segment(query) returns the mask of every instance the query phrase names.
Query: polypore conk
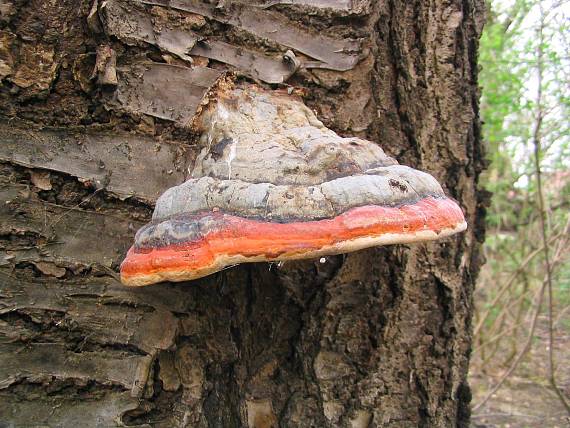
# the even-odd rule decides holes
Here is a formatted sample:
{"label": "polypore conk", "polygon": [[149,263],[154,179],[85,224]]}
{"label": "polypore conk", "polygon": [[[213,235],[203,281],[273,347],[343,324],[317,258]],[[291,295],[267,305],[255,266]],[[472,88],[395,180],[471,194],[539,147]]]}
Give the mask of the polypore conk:
{"label": "polypore conk", "polygon": [[343,138],[324,126],[300,100],[282,93],[268,93],[253,86],[225,91],[205,106],[197,121],[203,147],[189,180],[166,191],[158,200],[151,223],[140,229],[121,267],[121,278],[125,285],[140,286],[163,281],[183,281],[203,277],[237,263],[313,258],[358,250],[372,246],[433,240],[466,230],[463,213],[457,204],[446,196],[437,181],[430,175],[399,164],[374,143],[357,138]]}

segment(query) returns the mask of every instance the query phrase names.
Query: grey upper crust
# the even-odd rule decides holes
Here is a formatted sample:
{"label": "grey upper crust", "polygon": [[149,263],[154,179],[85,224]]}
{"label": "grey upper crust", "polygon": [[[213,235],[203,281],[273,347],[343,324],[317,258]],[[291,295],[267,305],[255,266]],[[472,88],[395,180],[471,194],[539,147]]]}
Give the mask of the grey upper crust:
{"label": "grey upper crust", "polygon": [[211,177],[191,179],[180,185],[169,189],[159,198],[153,216],[153,221],[159,221],[180,213],[195,213],[217,209],[244,217],[259,218],[276,221],[291,220],[315,220],[334,217],[354,207],[369,205],[394,206],[414,203],[427,196],[444,197],[443,191],[435,179],[430,175],[402,165],[396,165],[389,167],[382,167],[370,170],[369,174],[341,177],[315,185],[275,185],[267,182],[251,183],[240,180],[222,180]]}
{"label": "grey upper crust", "polygon": [[277,93],[264,93],[252,85],[220,94],[204,108],[198,122],[201,132],[202,150],[188,181],[165,192],[158,200],[153,217],[155,223],[181,213],[189,214],[215,210],[250,218],[257,218],[269,221],[307,221],[333,217],[355,207],[367,205],[394,206],[414,203],[427,196],[445,197],[442,188],[431,175],[399,164],[374,143],[357,138],[343,138],[324,126],[310,109],[294,97]]}

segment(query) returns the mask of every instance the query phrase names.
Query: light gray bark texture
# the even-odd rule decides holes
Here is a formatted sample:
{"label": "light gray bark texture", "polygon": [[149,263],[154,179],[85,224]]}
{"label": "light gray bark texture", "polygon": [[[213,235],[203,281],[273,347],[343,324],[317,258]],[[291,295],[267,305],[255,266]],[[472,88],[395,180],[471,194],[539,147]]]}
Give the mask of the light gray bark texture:
{"label": "light gray bark texture", "polygon": [[[471,344],[472,291],[481,261],[485,196],[476,186],[485,162],[480,139],[476,54],[485,9],[483,0],[415,1],[331,1],[260,1],[136,0],[82,1],[0,0],[0,426],[283,427],[468,427],[470,392],[466,380]],[[287,91],[288,84],[325,125],[341,136],[372,140],[400,163],[430,173],[463,208],[469,227],[465,233],[434,243],[381,247],[319,260],[237,266],[193,282],[152,286],[141,289],[124,288],[117,279],[118,268],[139,227],[150,220],[154,203],[162,191],[187,180],[204,145],[192,127],[193,114],[202,108],[201,99],[226,70],[267,90]]]}

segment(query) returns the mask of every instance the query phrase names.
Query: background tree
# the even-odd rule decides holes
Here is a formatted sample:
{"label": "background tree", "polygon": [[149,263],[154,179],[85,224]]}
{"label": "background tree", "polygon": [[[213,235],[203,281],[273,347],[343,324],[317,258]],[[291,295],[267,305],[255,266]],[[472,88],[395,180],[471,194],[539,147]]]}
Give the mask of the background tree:
{"label": "background tree", "polygon": [[[6,424],[194,426],[468,426],[470,393],[466,380],[471,344],[472,291],[480,265],[485,195],[477,189],[478,176],[484,164],[480,142],[476,55],[485,10],[481,1],[332,1],[324,9],[322,1],[221,2],[210,4],[192,0],[87,2],[4,0],[1,4],[1,87],[2,231],[0,343],[0,420]],[[326,260],[240,266],[194,282],[129,289],[119,285],[115,274],[137,227],[149,219],[153,202],[163,189],[182,181],[200,146],[188,125],[188,107],[202,81],[187,83],[191,64],[216,70],[235,69],[240,79],[253,79],[270,90],[286,84],[268,83],[287,66],[295,72],[285,77],[326,125],[343,135],[358,135],[377,142],[401,163],[430,172],[463,207],[470,227],[465,234],[437,243],[376,248]]]}
{"label": "background tree", "polygon": [[[531,378],[528,398],[519,396],[517,400],[521,405],[513,412],[528,415],[538,411],[541,424],[549,418],[555,426],[568,416],[567,361],[564,353],[569,301],[568,245],[570,241],[568,212],[570,181],[568,169],[570,134],[568,126],[568,97],[570,65],[568,34],[568,3],[555,1],[488,2],[489,12],[481,43],[482,118],[485,122],[484,135],[491,163],[483,178],[486,187],[494,193],[488,217],[489,228],[484,249],[488,262],[480,277],[476,300],[474,365],[472,370],[479,385],[475,409],[484,417],[482,406],[511,376],[510,388],[520,390],[520,380]],[[496,414],[504,397],[498,397],[496,406],[488,402],[485,411]],[[529,415],[512,419],[509,423],[528,423]],[[539,391],[554,391],[545,395]]]}

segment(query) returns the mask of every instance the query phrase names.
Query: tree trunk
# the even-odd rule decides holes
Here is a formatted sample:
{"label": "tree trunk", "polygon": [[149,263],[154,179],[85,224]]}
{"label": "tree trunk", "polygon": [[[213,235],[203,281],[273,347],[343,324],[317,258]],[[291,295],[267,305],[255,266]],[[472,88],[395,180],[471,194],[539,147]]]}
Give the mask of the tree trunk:
{"label": "tree trunk", "polygon": [[[476,186],[484,163],[480,138],[476,54],[484,13],[483,0],[415,1],[332,1],[326,10],[318,0],[263,2],[245,6],[227,1],[211,7],[194,0],[120,2],[126,14],[113,22],[113,2],[4,0],[0,2],[1,145],[0,210],[0,426],[318,427],[469,426],[470,390],[466,380],[471,344],[472,291],[482,258],[484,195]],[[138,227],[150,219],[153,203],[163,190],[183,181],[200,147],[184,115],[198,88],[177,75],[157,74],[155,92],[138,97],[139,63],[168,63],[185,73],[191,55],[195,64],[220,71],[231,69],[271,90],[281,78],[302,91],[304,100],[325,124],[342,135],[356,135],[376,142],[399,162],[431,173],[462,206],[469,225],[467,232],[435,243],[380,247],[319,260],[237,266],[196,281],[131,289],[118,283],[117,270]],[[322,61],[290,73],[279,61],[267,65],[260,59],[275,58],[291,48],[300,61]],[[180,37],[170,39],[168,27],[199,36],[187,42],[203,52],[179,49]],[[356,52],[321,48],[361,38]],[[259,55],[246,64],[236,47],[250,50]],[[143,21],[125,31],[120,25],[135,18]],[[150,22],[152,38],[141,29]],[[144,96],[157,100],[150,110]],[[126,80],[134,95],[121,86]]]}

